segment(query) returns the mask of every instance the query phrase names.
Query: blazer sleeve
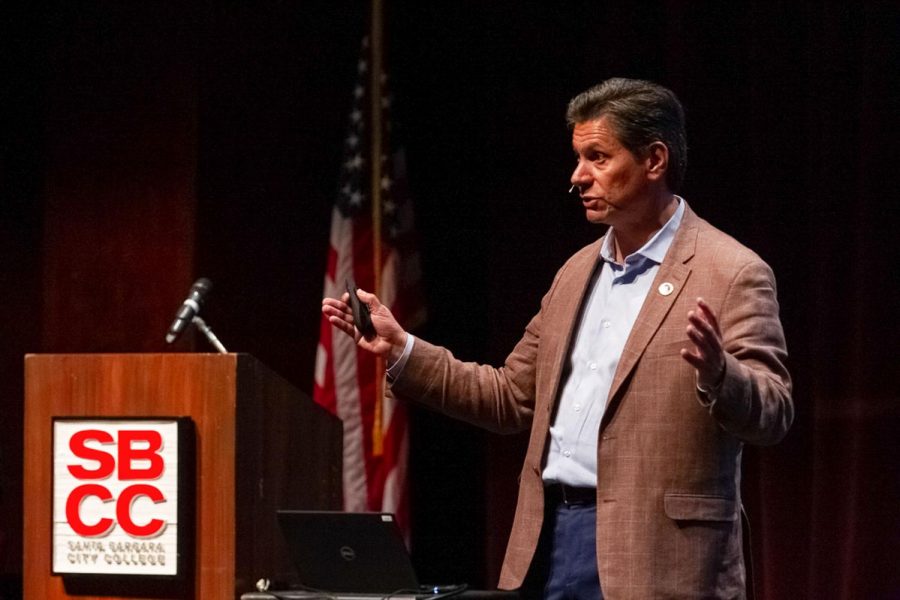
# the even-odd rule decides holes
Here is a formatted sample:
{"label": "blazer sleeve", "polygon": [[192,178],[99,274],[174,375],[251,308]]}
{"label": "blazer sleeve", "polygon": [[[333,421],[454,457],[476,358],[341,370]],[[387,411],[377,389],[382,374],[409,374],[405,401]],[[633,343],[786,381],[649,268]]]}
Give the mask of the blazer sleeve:
{"label": "blazer sleeve", "polygon": [[538,337],[536,333],[540,320],[539,314],[529,324],[522,338],[501,368],[457,360],[450,351],[418,338],[401,375],[390,386],[391,393],[397,398],[419,402],[447,415],[499,433],[515,433],[526,429],[530,426],[534,408],[534,359]]}
{"label": "blazer sleeve", "polygon": [[536,374],[543,316],[563,273],[568,269],[568,262],[556,275],[550,289],[542,299],[540,311],[529,322],[522,337],[500,368],[457,360],[449,350],[417,338],[411,353],[401,375],[389,387],[395,397],[419,402],[450,416],[499,433],[516,433],[530,428],[535,406]]}
{"label": "blazer sleeve", "polygon": [[708,405],[711,415],[728,431],[745,442],[759,444],[774,444],[782,439],[793,421],[794,409],[791,394],[791,379],[785,364],[787,356],[786,345],[779,314],[774,274],[762,260],[757,258],[740,269],[731,282],[719,315],[720,327],[723,333],[726,364],[725,374],[721,385]]}

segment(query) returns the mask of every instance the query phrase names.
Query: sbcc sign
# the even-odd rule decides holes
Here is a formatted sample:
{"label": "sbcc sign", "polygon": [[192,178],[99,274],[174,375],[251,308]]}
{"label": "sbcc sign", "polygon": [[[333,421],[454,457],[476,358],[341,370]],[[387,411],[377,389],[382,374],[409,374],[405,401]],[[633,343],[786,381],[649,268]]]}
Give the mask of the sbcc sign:
{"label": "sbcc sign", "polygon": [[95,574],[179,576],[179,557],[184,550],[179,530],[187,502],[194,502],[179,462],[187,457],[189,419],[77,419],[55,418],[53,424],[53,498],[52,567],[55,574]]}

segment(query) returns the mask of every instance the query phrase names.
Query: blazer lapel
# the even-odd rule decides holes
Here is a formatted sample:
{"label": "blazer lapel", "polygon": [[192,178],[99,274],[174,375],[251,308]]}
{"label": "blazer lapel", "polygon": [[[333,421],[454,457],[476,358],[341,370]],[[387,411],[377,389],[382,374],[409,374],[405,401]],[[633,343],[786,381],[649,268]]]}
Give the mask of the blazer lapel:
{"label": "blazer lapel", "polygon": [[553,327],[564,335],[553,336],[553,346],[549,349],[548,356],[552,357],[551,371],[546,379],[552,386],[549,395],[548,411],[552,411],[557,399],[563,367],[568,356],[573,335],[580,321],[585,299],[590,287],[595,272],[601,262],[600,253],[603,237],[590,246],[591,250],[585,257],[570,266],[571,271],[563,277],[554,293],[554,315],[559,315],[552,320]]}
{"label": "blazer lapel", "polygon": [[[698,219],[686,204],[683,219],[670,248],[660,267],[639,313],[622,353],[610,390],[603,422],[607,423],[614,411],[610,410],[624,382],[630,374],[681,292],[692,269],[685,265],[695,253]],[[672,290],[666,293],[670,285]]]}

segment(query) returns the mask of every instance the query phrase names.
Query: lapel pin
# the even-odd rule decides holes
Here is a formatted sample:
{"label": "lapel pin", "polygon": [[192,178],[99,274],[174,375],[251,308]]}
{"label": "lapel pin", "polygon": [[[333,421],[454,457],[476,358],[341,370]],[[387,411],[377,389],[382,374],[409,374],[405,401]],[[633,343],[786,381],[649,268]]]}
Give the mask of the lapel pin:
{"label": "lapel pin", "polygon": [[658,291],[661,295],[666,296],[670,295],[674,290],[674,285],[668,282],[664,282],[658,287]]}

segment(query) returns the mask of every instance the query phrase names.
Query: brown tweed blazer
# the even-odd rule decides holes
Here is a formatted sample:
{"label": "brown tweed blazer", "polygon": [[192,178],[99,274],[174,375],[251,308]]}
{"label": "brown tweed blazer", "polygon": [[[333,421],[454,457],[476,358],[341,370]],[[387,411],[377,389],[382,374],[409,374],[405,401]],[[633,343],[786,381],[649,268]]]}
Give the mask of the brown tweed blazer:
{"label": "brown tweed blazer", "polygon": [[[745,585],[740,518],[740,472],[742,443],[771,444],[783,438],[793,419],[790,378],[785,366],[786,351],[772,271],[757,255],[695,215],[687,206],[683,221],[658,272],[623,351],[608,398],[608,406],[598,434],[597,553],[602,590],[607,599],[670,598],[744,598]],[[459,361],[448,351],[418,339],[403,372],[390,389],[395,396],[419,401],[450,415],[496,431],[511,432],[532,428],[522,474],[515,518],[500,579],[501,589],[520,587],[531,563],[542,526],[544,497],[541,475],[549,429],[573,333],[584,297],[599,257],[600,240],[580,250],[559,270],[537,313],[501,369]],[[679,356],[679,350],[690,345],[686,335],[687,315],[701,295],[718,315],[727,353],[725,378],[717,398],[710,402],[696,391],[695,370]],[[658,291],[664,281],[675,287],[667,296]]]}

